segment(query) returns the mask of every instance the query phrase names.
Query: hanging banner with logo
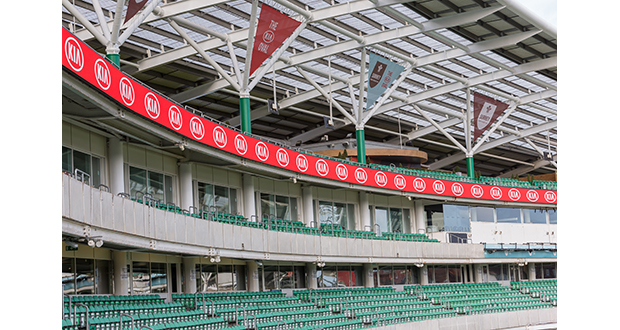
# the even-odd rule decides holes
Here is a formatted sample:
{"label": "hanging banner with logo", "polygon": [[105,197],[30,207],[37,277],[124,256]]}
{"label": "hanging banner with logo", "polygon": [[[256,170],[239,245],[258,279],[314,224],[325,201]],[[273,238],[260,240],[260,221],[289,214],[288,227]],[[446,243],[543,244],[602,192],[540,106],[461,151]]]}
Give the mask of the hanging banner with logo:
{"label": "hanging banner with logo", "polygon": [[472,182],[462,182],[423,177],[386,171],[340,162],[310,154],[303,153],[241,133],[195,114],[187,110],[181,105],[151,89],[123,72],[63,27],[62,52],[63,72],[76,77],[95,90],[114,100],[128,111],[140,116],[140,124],[150,124],[155,123],[192,141],[210,147],[214,157],[222,156],[221,152],[251,161],[257,162],[304,176],[332,180],[361,186],[401,191],[416,195],[430,195],[515,202],[553,204],[557,204],[557,192],[552,190],[534,189],[490,185]]}
{"label": "hanging banner with logo", "polygon": [[296,29],[301,23],[267,5],[263,4],[260,13],[255,36],[250,67],[250,75],[252,75],[257,68],[272,54],[276,51],[276,50]]}
{"label": "hanging banner with logo", "polygon": [[144,5],[149,1],[147,0],[129,0],[128,2],[126,15],[125,16],[125,20],[123,24],[124,24],[132,18],[138,11],[144,7]]}
{"label": "hanging banner with logo", "polygon": [[369,76],[367,88],[367,98],[366,109],[367,111],[390,86],[398,77],[404,69],[404,67],[374,53],[370,53],[369,71]]}
{"label": "hanging banner with logo", "polygon": [[476,93],[474,93],[474,141],[485,132],[487,128],[508,108],[508,104],[498,101],[484,95]]}

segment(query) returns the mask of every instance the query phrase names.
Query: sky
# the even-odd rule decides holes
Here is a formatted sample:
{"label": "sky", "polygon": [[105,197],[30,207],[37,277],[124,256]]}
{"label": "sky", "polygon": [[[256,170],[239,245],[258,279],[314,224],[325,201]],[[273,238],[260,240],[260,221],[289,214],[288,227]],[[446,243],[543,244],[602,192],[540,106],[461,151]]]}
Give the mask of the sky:
{"label": "sky", "polygon": [[539,16],[540,18],[553,25],[557,28],[557,0],[519,0],[519,2],[523,4],[523,6],[528,8]]}

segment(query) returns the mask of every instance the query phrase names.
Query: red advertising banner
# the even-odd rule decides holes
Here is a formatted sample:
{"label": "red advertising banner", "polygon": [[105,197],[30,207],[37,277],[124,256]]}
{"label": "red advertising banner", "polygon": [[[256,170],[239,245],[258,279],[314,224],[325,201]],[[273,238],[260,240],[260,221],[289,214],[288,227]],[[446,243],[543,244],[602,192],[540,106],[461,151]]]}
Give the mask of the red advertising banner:
{"label": "red advertising banner", "polygon": [[63,48],[62,64],[65,70],[77,76],[133,112],[151,121],[159,124],[189,139],[252,161],[259,162],[296,173],[358,185],[415,193],[465,198],[532,203],[557,204],[557,192],[552,190],[528,189],[486,185],[414,176],[382,171],[338,162],[298,152],[248,136],[186,111],[182,106],[137,82],[130,76],[126,75],[63,27],[62,50]]}
{"label": "red advertising banner", "polygon": [[486,131],[486,130],[508,107],[508,105],[502,102],[493,99],[484,95],[476,93],[474,93],[474,141]]}
{"label": "red advertising banner", "polygon": [[125,16],[124,24],[132,18],[148,1],[149,0],[129,0],[128,2],[126,15]]}
{"label": "red advertising banner", "polygon": [[296,29],[301,23],[263,3],[261,10],[258,23],[256,29],[256,33],[252,53],[250,68],[250,75],[272,54],[276,51],[276,50]]}

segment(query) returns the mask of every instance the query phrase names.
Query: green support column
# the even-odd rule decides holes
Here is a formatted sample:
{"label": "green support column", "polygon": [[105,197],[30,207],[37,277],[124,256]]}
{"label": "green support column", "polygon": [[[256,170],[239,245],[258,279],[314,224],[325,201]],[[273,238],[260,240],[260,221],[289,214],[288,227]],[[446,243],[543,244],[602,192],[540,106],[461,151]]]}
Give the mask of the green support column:
{"label": "green support column", "polygon": [[112,54],[107,54],[106,57],[114,64],[118,67],[120,68],[120,54],[116,53],[110,53]]}
{"label": "green support column", "polygon": [[358,162],[361,163],[366,164],[365,143],[365,137],[364,130],[362,129],[358,129],[356,130],[357,150],[357,154]]}
{"label": "green support column", "polygon": [[241,129],[243,133],[251,134],[251,125],[250,104],[250,100],[249,95],[246,97],[240,97],[240,111],[241,125]]}
{"label": "green support column", "polygon": [[474,162],[473,157],[466,157],[467,167],[467,172],[469,177],[471,178],[475,178],[474,169]]}

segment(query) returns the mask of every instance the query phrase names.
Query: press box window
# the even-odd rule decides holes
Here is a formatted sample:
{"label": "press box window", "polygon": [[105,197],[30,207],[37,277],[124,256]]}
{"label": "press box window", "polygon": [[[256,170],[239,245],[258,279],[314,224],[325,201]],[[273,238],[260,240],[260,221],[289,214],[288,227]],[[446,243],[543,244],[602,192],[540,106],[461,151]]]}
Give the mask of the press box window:
{"label": "press box window", "polygon": [[172,184],[172,177],[164,174],[130,166],[129,169],[129,189],[132,197],[142,197],[140,196],[136,196],[136,193],[149,194],[155,199],[165,203],[173,203]]}
{"label": "press box window", "polygon": [[203,210],[210,210],[211,207],[216,207],[219,212],[231,214],[237,214],[237,189],[198,182],[198,188],[199,208]]}
{"label": "press box window", "polygon": [[296,221],[298,220],[297,213],[297,198],[293,197],[274,195],[272,194],[262,193],[260,194],[261,216],[265,218],[275,217],[277,219]]}
{"label": "press box window", "polygon": [[[101,173],[101,159],[97,157],[75,150],[66,147],[62,147],[62,170],[75,175],[76,169],[78,170],[78,176],[80,180],[84,177],[84,182],[89,182],[90,178],[90,185],[96,187],[100,185],[102,176]],[[85,173],[82,176],[81,172]]]}

